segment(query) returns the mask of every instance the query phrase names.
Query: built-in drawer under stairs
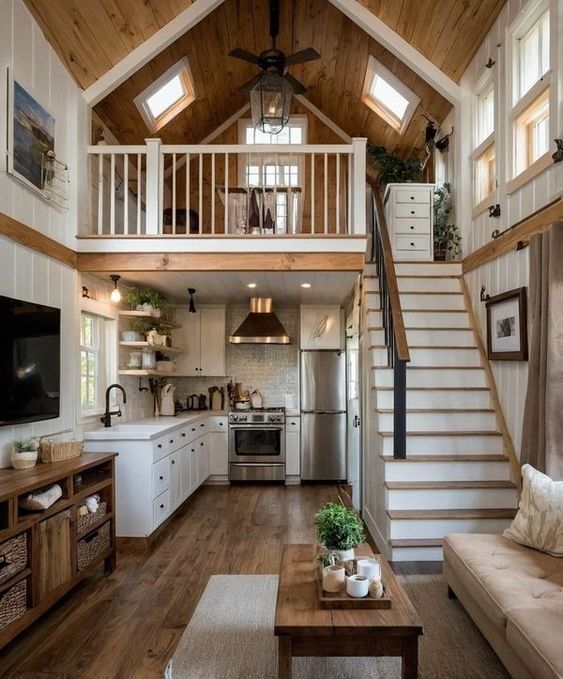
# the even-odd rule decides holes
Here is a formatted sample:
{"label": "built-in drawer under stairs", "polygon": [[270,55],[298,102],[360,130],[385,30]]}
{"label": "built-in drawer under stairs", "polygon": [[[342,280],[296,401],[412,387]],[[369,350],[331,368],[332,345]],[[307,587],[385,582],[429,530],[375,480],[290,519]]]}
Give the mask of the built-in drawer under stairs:
{"label": "built-in drawer under stairs", "polygon": [[449,263],[396,263],[396,273],[411,360],[408,364],[406,406],[407,456],[404,460],[393,457],[393,369],[387,366],[388,354],[384,341],[378,283],[374,265],[367,265],[363,280],[363,330],[364,356],[371,371],[368,405],[367,438],[370,459],[364,463],[364,517],[379,546],[391,560],[438,560],[442,558],[442,537],[449,532],[500,532],[507,526],[515,513],[518,499],[517,488],[511,480],[511,471],[481,355],[461,284],[461,265]]}

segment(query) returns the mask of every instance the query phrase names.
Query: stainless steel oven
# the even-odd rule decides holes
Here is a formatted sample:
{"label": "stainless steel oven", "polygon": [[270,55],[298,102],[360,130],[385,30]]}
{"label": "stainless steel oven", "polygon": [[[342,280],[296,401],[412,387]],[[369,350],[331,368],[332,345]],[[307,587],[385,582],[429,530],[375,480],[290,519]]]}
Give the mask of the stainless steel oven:
{"label": "stainless steel oven", "polygon": [[229,478],[233,481],[285,481],[285,413],[281,408],[229,413]]}

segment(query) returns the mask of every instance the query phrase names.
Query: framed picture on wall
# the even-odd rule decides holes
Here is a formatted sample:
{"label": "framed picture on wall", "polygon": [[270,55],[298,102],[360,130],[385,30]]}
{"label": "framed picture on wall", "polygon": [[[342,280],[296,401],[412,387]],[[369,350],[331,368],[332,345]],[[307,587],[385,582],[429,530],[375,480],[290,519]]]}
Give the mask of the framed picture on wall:
{"label": "framed picture on wall", "polygon": [[8,74],[8,99],[9,103],[8,114],[8,172],[27,186],[45,197],[46,181],[48,177],[46,171],[49,152],[54,153],[55,143],[55,117],[41,104],[18,82]]}
{"label": "framed picture on wall", "polygon": [[487,317],[487,351],[489,360],[513,360],[524,361],[528,360],[527,323],[527,287],[521,287],[489,298],[486,303]]}

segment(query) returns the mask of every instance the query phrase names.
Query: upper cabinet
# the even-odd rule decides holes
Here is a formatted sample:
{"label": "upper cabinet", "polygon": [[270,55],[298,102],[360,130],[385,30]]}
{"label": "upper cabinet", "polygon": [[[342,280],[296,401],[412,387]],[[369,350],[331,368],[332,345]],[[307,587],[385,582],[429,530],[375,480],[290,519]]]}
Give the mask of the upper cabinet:
{"label": "upper cabinet", "polygon": [[225,349],[226,345],[225,332],[225,306],[210,305],[208,306],[199,306],[196,313],[191,313],[183,309],[178,311],[177,318],[180,329],[173,331],[173,343],[180,346],[184,347],[184,352],[176,360],[176,375],[185,376],[208,376],[213,377],[226,375]]}
{"label": "upper cabinet", "polygon": [[343,313],[339,305],[301,305],[300,310],[300,349],[305,350],[313,350],[322,349],[339,350],[343,349]]}

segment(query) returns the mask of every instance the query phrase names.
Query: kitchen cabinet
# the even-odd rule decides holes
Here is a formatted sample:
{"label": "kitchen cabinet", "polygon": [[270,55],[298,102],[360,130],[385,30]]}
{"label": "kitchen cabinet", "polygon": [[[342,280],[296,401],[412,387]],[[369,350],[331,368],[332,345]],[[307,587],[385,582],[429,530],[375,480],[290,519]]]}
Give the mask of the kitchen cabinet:
{"label": "kitchen cabinet", "polygon": [[300,475],[300,417],[288,417],[286,421],[286,476],[291,476]]}
{"label": "kitchen cabinet", "polygon": [[210,475],[216,477],[228,477],[228,418],[225,416],[213,416],[209,418],[209,432],[207,435],[210,469]]}
{"label": "kitchen cabinet", "polygon": [[180,504],[182,497],[182,459],[181,455],[182,447],[179,450],[172,453],[168,456],[169,466],[170,490],[170,496],[171,508],[174,509]]}
{"label": "kitchen cabinet", "polygon": [[225,351],[226,347],[225,326],[225,307],[217,305],[199,306],[196,313],[190,313],[186,310],[178,310],[178,323],[181,327],[172,332],[173,344],[184,347],[184,351],[176,360],[176,375],[189,376],[226,376],[226,368]]}
{"label": "kitchen cabinet", "polygon": [[37,529],[37,561],[38,565],[37,592],[38,601],[42,601],[50,593],[72,580],[73,574],[71,556],[71,510],[65,510],[39,523]]}
{"label": "kitchen cabinet", "polygon": [[305,350],[342,350],[344,345],[343,338],[344,325],[342,309],[337,305],[300,305],[300,349]]}

